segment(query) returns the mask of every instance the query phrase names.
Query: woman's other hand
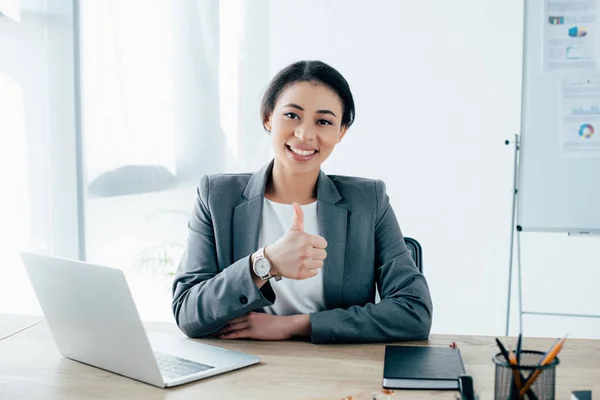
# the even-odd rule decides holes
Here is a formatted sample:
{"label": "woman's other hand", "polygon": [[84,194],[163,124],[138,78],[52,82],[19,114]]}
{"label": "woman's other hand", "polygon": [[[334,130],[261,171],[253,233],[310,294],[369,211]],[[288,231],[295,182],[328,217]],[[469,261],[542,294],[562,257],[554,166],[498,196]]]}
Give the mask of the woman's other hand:
{"label": "woman's other hand", "polygon": [[251,312],[247,315],[232,320],[220,331],[216,335],[223,339],[244,339],[267,340],[286,340],[296,336],[306,336],[310,335],[310,321],[308,315],[278,316],[262,313]]}

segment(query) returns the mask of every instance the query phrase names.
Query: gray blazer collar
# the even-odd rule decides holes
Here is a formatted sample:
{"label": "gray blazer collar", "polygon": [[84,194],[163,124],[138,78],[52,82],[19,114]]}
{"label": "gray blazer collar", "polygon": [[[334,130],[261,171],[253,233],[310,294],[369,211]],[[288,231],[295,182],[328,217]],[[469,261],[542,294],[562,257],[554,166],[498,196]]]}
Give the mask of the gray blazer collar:
{"label": "gray blazer collar", "polygon": [[[252,175],[243,193],[244,197],[249,200],[259,196],[264,196],[267,181],[271,174],[274,163],[274,159]],[[317,198],[335,205],[342,198],[337,188],[331,179],[321,170],[317,182]]]}

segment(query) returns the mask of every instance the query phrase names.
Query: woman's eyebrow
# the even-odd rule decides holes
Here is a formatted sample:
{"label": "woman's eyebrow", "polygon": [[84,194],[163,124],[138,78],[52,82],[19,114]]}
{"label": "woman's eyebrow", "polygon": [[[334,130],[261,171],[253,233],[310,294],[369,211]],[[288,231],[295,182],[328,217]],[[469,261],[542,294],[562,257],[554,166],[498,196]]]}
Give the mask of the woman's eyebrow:
{"label": "woman's eyebrow", "polygon": [[337,118],[336,114],[330,110],[325,109],[323,110],[317,110],[316,113],[324,114],[328,114],[332,115]]}
{"label": "woman's eyebrow", "polygon": [[295,108],[301,111],[304,111],[304,109],[300,106],[296,104],[292,103],[290,103],[284,106],[285,107],[290,107]]}
{"label": "woman's eyebrow", "polygon": [[[337,115],[333,112],[330,110],[325,109],[321,110],[317,110],[316,113],[323,114],[328,114],[332,115],[337,118]],[[301,111],[304,111],[304,109],[300,106],[296,104],[292,103],[286,105],[283,107],[290,107],[295,108]]]}

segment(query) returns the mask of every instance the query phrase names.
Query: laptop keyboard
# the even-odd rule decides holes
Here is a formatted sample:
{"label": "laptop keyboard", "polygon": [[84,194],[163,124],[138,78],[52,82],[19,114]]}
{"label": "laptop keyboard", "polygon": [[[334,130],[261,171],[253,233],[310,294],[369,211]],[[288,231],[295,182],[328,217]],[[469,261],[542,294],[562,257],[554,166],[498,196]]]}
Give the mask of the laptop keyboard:
{"label": "laptop keyboard", "polygon": [[164,353],[155,352],[157,363],[160,371],[163,376],[170,379],[178,378],[215,368],[212,366],[208,365]]}

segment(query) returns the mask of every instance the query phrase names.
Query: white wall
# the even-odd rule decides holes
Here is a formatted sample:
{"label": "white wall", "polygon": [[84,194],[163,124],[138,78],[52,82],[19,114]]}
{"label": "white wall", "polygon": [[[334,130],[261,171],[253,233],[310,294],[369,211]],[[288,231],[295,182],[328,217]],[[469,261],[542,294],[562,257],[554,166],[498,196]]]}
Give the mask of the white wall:
{"label": "white wall", "polygon": [[[269,48],[271,75],[284,66],[300,59],[320,59],[337,68],[348,80],[354,93],[357,110],[356,123],[323,169],[328,173],[358,175],[383,179],[404,233],[418,239],[424,247],[424,268],[434,299],[434,333],[499,334],[504,332],[508,275],[513,151],[502,142],[520,131],[520,112],[523,10],[521,1],[433,0],[414,2],[356,0],[284,2],[270,0]],[[600,300],[592,284],[599,281],[600,239],[573,239],[565,236],[531,233],[524,237],[523,245],[525,308],[540,311],[589,313],[600,314]],[[526,335],[555,336],[569,332],[570,336],[600,337],[600,320],[526,317],[524,331]]]}

